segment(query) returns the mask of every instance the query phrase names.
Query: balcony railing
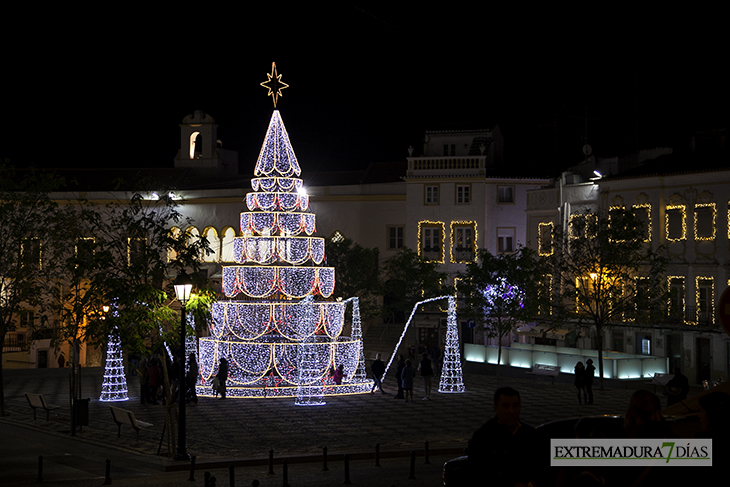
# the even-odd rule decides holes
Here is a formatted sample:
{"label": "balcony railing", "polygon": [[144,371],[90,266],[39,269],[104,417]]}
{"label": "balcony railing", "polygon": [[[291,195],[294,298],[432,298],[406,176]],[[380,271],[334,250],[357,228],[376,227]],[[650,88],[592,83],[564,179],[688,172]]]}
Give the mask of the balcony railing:
{"label": "balcony railing", "polygon": [[483,169],[485,165],[484,161],[486,160],[485,156],[445,156],[441,157],[422,157],[409,159],[409,170],[445,170],[468,169]]}

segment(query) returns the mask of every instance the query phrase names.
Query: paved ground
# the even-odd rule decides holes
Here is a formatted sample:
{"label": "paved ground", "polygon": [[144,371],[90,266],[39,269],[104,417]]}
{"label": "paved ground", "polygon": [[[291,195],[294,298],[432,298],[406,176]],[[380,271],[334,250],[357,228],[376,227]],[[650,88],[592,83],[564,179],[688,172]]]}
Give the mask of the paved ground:
{"label": "paved ground", "polygon": [[[116,405],[133,411],[137,418],[152,423],[153,427],[143,430],[138,441],[130,428],[123,427],[120,439],[106,403],[98,401],[103,370],[90,368],[82,371],[82,396],[90,398],[90,424],[71,438],[68,402],[68,369],[5,370],[5,397],[8,416],[0,419],[0,485],[23,485],[37,481],[38,455],[44,455],[44,483],[83,485],[100,485],[104,481],[105,458],[112,458],[113,485],[202,485],[202,470],[211,470],[219,479],[217,486],[228,485],[228,465],[235,461],[237,485],[250,485],[255,477],[263,485],[282,485],[281,459],[288,458],[290,463],[289,485],[340,485],[344,479],[343,453],[352,455],[351,478],[354,485],[383,485],[440,486],[441,464],[460,453],[475,429],[490,417],[493,390],[504,385],[516,387],[522,393],[524,421],[535,426],[553,420],[584,415],[624,413],[633,389],[613,388],[595,392],[595,406],[579,406],[571,383],[524,377],[498,377],[470,372],[465,373],[466,392],[462,394],[433,394],[431,401],[421,400],[422,389],[418,383],[414,392],[415,402],[407,403],[379,393],[331,398],[321,407],[295,407],[293,399],[202,399],[187,409],[187,443],[189,452],[197,457],[196,483],[188,482],[187,466],[168,458],[167,436],[163,434],[166,407],[140,404],[134,377],[130,382],[130,400]],[[52,413],[50,422],[41,411],[35,421],[24,396],[25,392],[43,393],[49,403],[63,406]],[[416,480],[408,480],[411,449],[417,451]],[[321,456],[323,447],[328,447],[330,472],[322,472]],[[268,454],[273,448],[276,461],[276,475],[268,475]],[[375,444],[380,444],[382,468],[374,467]],[[424,464],[423,450],[426,440],[430,445],[431,465]],[[394,393],[394,383],[390,380],[385,383],[386,391]],[[177,468],[184,471],[163,473]]]}

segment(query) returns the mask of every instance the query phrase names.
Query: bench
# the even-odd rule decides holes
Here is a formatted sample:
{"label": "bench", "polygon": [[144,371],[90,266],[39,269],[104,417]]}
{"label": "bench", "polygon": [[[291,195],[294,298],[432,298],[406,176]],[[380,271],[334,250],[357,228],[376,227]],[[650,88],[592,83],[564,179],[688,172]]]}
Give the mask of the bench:
{"label": "bench", "polygon": [[539,376],[551,377],[553,383],[554,385],[554,378],[557,377],[560,372],[560,367],[551,365],[539,364],[535,364],[530,372],[527,373],[535,376],[535,380]]}
{"label": "bench", "polygon": [[137,436],[137,441],[139,441],[139,432],[141,429],[154,426],[152,424],[137,420],[132,411],[126,410],[112,406],[110,408],[114,421],[118,427],[118,437],[121,437],[121,429],[122,425],[128,425],[135,429]]}
{"label": "bench", "polygon": [[51,411],[59,408],[59,406],[49,405],[42,394],[28,393],[24,393],[29,403],[33,410],[34,416],[34,421],[36,418],[36,409],[40,408],[46,411],[47,415],[47,420],[49,420]]}

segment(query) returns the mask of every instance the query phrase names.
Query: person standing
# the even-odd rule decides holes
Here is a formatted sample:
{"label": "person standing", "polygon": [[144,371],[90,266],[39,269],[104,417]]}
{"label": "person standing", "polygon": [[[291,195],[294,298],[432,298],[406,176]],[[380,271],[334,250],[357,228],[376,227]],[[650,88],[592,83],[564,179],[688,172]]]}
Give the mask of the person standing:
{"label": "person standing", "polygon": [[221,395],[221,400],[226,398],[226,382],[228,377],[229,369],[228,363],[225,357],[220,359],[219,368],[216,377],[219,382],[219,386],[218,390]]}
{"label": "person standing", "polygon": [[406,402],[413,402],[413,385],[415,374],[415,370],[412,366],[412,363],[410,359],[405,360],[403,369],[401,373],[401,378],[400,378],[404,396]]}
{"label": "person standing", "polygon": [[333,380],[336,385],[341,385],[345,375],[344,372],[344,367],[341,363],[337,368],[333,374]]}
{"label": "person standing", "polygon": [[374,384],[371,390],[372,394],[378,386],[382,394],[387,394],[383,389],[382,382],[382,377],[385,372],[385,365],[381,359],[381,354],[377,352],[376,359],[371,366],[371,371],[373,375]]}
{"label": "person standing", "polygon": [[404,355],[400,354],[399,357],[396,369],[396,378],[398,385],[398,392],[396,396],[393,396],[397,399],[404,399],[404,391],[402,377],[402,372],[406,365],[406,361],[405,360]]}
{"label": "person standing", "polygon": [[576,365],[574,369],[574,376],[575,374],[574,384],[577,390],[578,403],[582,404],[581,398],[583,397],[587,405],[587,396],[585,386],[585,368],[583,363],[580,360]]}
{"label": "person standing", "polygon": [[585,390],[587,394],[587,400],[586,404],[592,405],[594,400],[592,387],[596,369],[593,364],[593,360],[589,358],[586,362],[586,366],[584,378],[584,382]]}
{"label": "person standing", "polygon": [[424,388],[424,396],[423,400],[430,400],[430,397],[433,372],[432,363],[427,353],[424,352],[418,369],[423,380]]}
{"label": "person standing", "polygon": [[689,382],[687,377],[681,373],[680,367],[675,366],[673,370],[674,376],[672,379],[667,382],[666,388],[668,395],[668,401],[667,399],[668,406],[684,400],[687,398],[689,391]]}
{"label": "person standing", "polygon": [[159,361],[155,356],[149,361],[148,372],[149,396],[150,403],[157,405],[158,401],[157,400],[162,379],[162,374],[159,365]]}
{"label": "person standing", "polygon": [[194,353],[189,354],[188,369],[186,376],[186,395],[185,400],[197,404],[198,400],[196,390],[197,378],[199,374],[199,369],[196,358]]}
{"label": "person standing", "polygon": [[149,378],[148,361],[146,357],[143,357],[139,363],[138,374],[140,385],[140,400],[141,404],[146,404],[150,402]]}

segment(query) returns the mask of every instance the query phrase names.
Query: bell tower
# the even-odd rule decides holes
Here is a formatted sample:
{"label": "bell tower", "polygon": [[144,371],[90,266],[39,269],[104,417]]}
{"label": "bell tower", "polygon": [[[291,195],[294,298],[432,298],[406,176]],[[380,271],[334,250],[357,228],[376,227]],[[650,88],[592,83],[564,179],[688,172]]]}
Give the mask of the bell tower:
{"label": "bell tower", "polygon": [[[217,138],[217,125],[213,117],[197,109],[193,114],[186,116],[180,125],[180,149],[175,159],[175,167],[182,168],[201,168],[219,170],[226,173],[237,173],[237,154],[232,151],[226,151],[220,148],[220,142]],[[231,158],[232,152],[236,157]]]}

